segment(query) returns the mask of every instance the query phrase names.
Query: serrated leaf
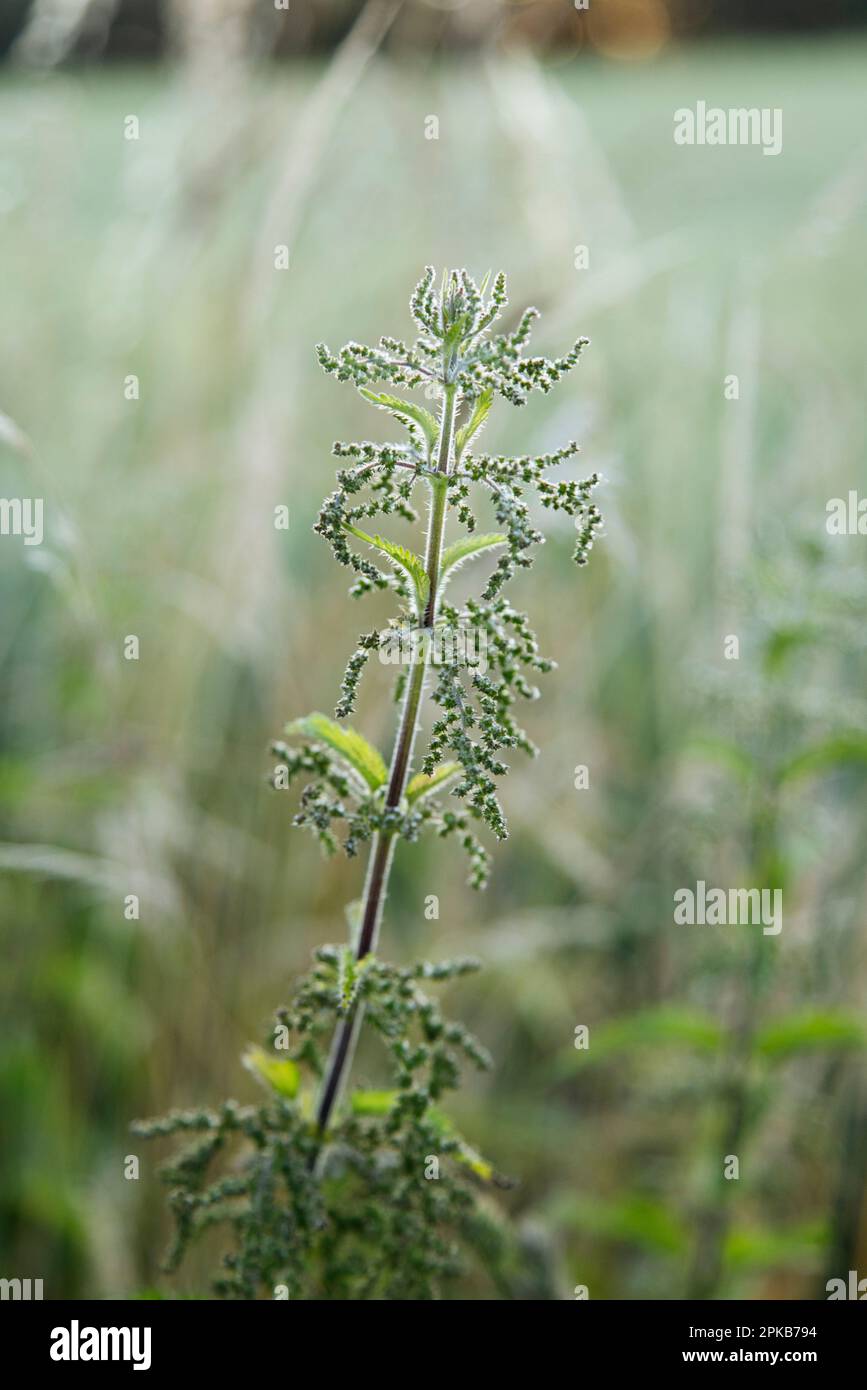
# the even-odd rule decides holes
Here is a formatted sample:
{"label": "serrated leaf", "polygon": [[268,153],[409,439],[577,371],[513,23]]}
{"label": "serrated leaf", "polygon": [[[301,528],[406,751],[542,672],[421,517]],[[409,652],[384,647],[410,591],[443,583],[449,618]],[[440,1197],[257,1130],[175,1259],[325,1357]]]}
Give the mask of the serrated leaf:
{"label": "serrated leaf", "polygon": [[438,439],[439,429],[436,419],[429,411],[413,402],[406,401],[386,393],[377,393],[365,387],[360,387],[359,392],[368,402],[387,411],[403,423],[408,420],[412,421],[422,429],[431,447],[435,446]]}
{"label": "serrated leaf", "polygon": [[[509,1185],[509,1181],[497,1173],[492,1164],[468,1144],[456,1131],[450,1119],[443,1112],[430,1108],[426,1113],[426,1117],[442,1135],[456,1143],[458,1147],[450,1156],[470,1169],[477,1177],[486,1182],[494,1182],[500,1185]],[[403,1093],[395,1088],[394,1090],[356,1090],[351,1094],[350,1105],[353,1113],[357,1115],[380,1117],[387,1115]]]}
{"label": "serrated leaf", "polygon": [[478,535],[467,535],[449,545],[443,553],[441,563],[441,582],[444,582],[449,572],[480,552],[506,543],[508,538],[504,533],[489,533]]}
{"label": "serrated leaf", "polygon": [[388,1114],[401,1093],[397,1090],[357,1090],[352,1093],[350,1102],[353,1113],[360,1115],[381,1116]]}
{"label": "serrated leaf", "polygon": [[429,590],[429,581],[423,562],[419,556],[405,547],[387,540],[379,535],[372,536],[354,525],[347,524],[346,529],[357,538],[367,543],[376,549],[400,569],[413,585],[420,615],[426,604]]}
{"label": "serrated leaf", "polygon": [[419,773],[412,777],[406,789],[406,796],[410,806],[425,798],[455,776],[462,772],[462,764],[455,762],[449,762],[441,765],[430,775],[423,773]]}
{"label": "serrated leaf", "polygon": [[[467,333],[471,319],[467,313],[461,313],[451,320],[445,328],[442,341],[445,349],[457,347]],[[451,283],[456,288],[456,280]]]}
{"label": "serrated leaf", "polygon": [[492,1164],[470,1145],[463,1138],[457,1131],[452,1121],[445,1113],[431,1107],[426,1113],[427,1118],[442,1136],[456,1143],[457,1147],[450,1156],[472,1171],[480,1180],[503,1187],[512,1186],[512,1180],[498,1173]]}
{"label": "serrated leaf", "polygon": [[338,1008],[341,1013],[345,1013],[349,1011],[356,997],[358,985],[357,963],[354,951],[351,946],[342,946],[340,953],[338,968]]}
{"label": "serrated leaf", "polygon": [[456,458],[460,459],[466,446],[475,436],[485,423],[493,402],[494,393],[493,388],[488,387],[482,392],[476,401],[471,416],[464,426],[457,430],[455,441]]}
{"label": "serrated leaf", "polygon": [[260,1046],[250,1046],[242,1056],[242,1063],[256,1078],[269,1086],[280,1095],[293,1100],[297,1094],[300,1080],[300,1071],[298,1065],[290,1059],[281,1059],[271,1056]]}
{"label": "serrated leaf", "polygon": [[498,1177],[492,1164],[468,1145],[461,1141],[460,1146],[455,1156],[459,1162],[470,1168],[472,1172],[484,1182],[493,1182]]}
{"label": "serrated leaf", "polygon": [[359,962],[353,945],[346,945],[341,948],[338,966],[338,1009],[341,1014],[348,1014],[355,1002],[365,973],[374,960],[373,955],[368,954]]}
{"label": "serrated leaf", "polygon": [[867,1032],[863,1023],[855,1016],[839,1011],[812,1011],[789,1015],[766,1026],[756,1037],[756,1050],[768,1059],[777,1060],[800,1051],[839,1047],[858,1047],[867,1044]]}
{"label": "serrated leaf", "polygon": [[359,733],[351,727],[343,727],[319,712],[315,712],[287,725],[285,731],[289,735],[302,735],[325,744],[358,774],[371,790],[375,791],[387,780],[388,772],[381,754]]}
{"label": "serrated leaf", "polygon": [[455,1155],[456,1160],[471,1170],[481,1180],[489,1183],[495,1181],[497,1176],[493,1165],[469,1146],[462,1142]]}

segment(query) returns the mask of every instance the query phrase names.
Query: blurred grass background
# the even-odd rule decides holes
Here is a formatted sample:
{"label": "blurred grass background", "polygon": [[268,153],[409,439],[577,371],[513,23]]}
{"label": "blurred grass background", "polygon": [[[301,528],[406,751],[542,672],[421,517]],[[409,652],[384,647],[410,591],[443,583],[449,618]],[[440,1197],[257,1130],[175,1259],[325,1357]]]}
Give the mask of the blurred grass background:
{"label": "blurred grass background", "polygon": [[[867,1092],[864,1081],[864,539],[826,536],[826,500],[863,488],[866,140],[863,132],[864,37],[666,45],[640,65],[529,47],[367,57],[381,37],[371,16],[336,54],[264,68],[202,50],[173,65],[0,73],[0,183],[6,332],[0,344],[0,406],[33,445],[0,444],[1,495],[45,497],[46,544],[0,546],[2,1012],[0,1246],[3,1276],[44,1278],[47,1297],[127,1297],[156,1283],[166,1221],[149,1151],[138,1183],[122,1176],[132,1117],[251,1091],[238,1059],[320,942],[343,937],[343,905],[360,891],[361,864],[320,861],[309,840],[292,832],[290,802],[267,788],[268,743],[289,717],[332,705],[355,636],[389,611],[378,596],[357,608],[311,525],[333,477],[332,439],[382,437],[365,404],[318,372],[312,345],[408,333],[407,296],[425,263],[508,270],[513,302],[543,309],[538,346],[555,352],[583,331],[594,341],[578,374],[549,401],[499,409],[485,446],[513,453],[581,440],[580,472],[602,471],[606,537],[577,576],[565,526],[514,590],[559,665],[527,719],[542,756],[515,766],[504,792],[512,832],[485,896],[470,895],[459,856],[438,844],[401,851],[382,945],[399,958],[478,952],[487,969],[448,1000],[494,1052],[496,1073],[470,1085],[457,1106],[462,1130],[520,1183],[504,1200],[559,1298],[585,1283],[594,1297],[824,1297],[824,1279],[867,1267]],[[673,927],[672,893],[696,881],[784,886],[783,935]],[[674,146],[672,111],[697,102],[783,108],[784,153]],[[387,750],[394,715],[372,670],[355,723]],[[721,1137],[736,1138],[742,1178],[715,1192]],[[577,1024],[592,1029],[587,1057],[572,1046]],[[376,1055],[361,1053],[358,1078],[376,1079]],[[723,660],[725,635],[740,636],[740,661]],[[274,270],[275,244],[290,246],[290,270]],[[125,635],[139,635],[140,660],[123,660]],[[573,789],[575,765],[590,767],[590,790]],[[289,533],[272,525],[278,504],[290,506]],[[440,894],[440,920],[425,920],[427,894]],[[125,920],[124,897],[135,893],[141,920]],[[122,138],[130,113],[141,121],[138,141]],[[427,115],[439,116],[439,140],[424,139]],[[740,377],[739,400],[723,395],[729,373]],[[202,1289],[195,1266],[174,1287]]]}

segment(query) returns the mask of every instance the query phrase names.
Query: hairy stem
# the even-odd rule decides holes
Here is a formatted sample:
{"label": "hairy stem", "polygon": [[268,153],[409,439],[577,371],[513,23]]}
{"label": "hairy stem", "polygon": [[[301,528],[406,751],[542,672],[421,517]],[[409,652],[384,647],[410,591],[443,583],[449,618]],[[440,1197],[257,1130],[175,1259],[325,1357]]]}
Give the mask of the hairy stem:
{"label": "hairy stem", "polygon": [[[435,622],[437,593],[447,510],[447,479],[453,446],[456,405],[456,388],[446,385],[441,411],[437,458],[437,476],[433,482],[425,561],[429,587],[427,603],[420,625],[421,629],[432,631]],[[391,810],[398,807],[404,794],[424,691],[430,644],[423,642],[414,657],[393,754],[385,805]],[[373,841],[368,862],[356,956],[359,961],[375,949],[392,865],[395,843],[394,832],[378,832]],[[362,1021],[363,1007],[358,1002],[336,1029],[318,1103],[316,1121],[318,1133],[323,1136],[350,1069]]]}

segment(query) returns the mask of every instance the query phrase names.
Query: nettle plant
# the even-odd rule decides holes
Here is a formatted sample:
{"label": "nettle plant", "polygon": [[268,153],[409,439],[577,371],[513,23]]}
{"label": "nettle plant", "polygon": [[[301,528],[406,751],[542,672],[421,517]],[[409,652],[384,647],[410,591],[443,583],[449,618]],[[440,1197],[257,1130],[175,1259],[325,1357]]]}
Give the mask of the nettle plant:
{"label": "nettle plant", "polygon": [[[469,857],[471,886],[485,886],[489,858],[474,830],[487,826],[499,840],[508,834],[496,787],[506,750],[537,751],[514,717],[515,704],[538,697],[531,676],[551,669],[525,616],[504,597],[504,586],[544,539],[531,517],[531,501],[575,518],[575,562],[584,566],[602,517],[590,497],[599,479],[551,480],[549,473],[578,452],[574,441],[550,454],[515,457],[470,453],[498,396],[519,407],[533,391],[547,392],[576,365],[588,340],[582,338],[560,359],[524,355],[537,310],[527,308],[511,333],[490,332],[507,305],[505,275],[477,286],[465,270],[447,273],[437,293],[433,268],[427,268],[409,303],[420,333],[412,345],[384,336],[376,348],[350,342],[336,354],[320,344],[319,364],[403,426],[400,443],[335,443],[333,453],[345,463],[314,527],[354,576],[352,596],[391,588],[400,607],[389,627],[364,634],[347,665],[334,720],[316,712],[287,726],[287,741],[274,744],[276,787],[306,777],[294,823],[310,829],[325,850],[355,856],[369,846],[364,895],[348,909],[351,941],[319,948],[291,1003],[277,1011],[266,1047],[250,1049],[244,1061],[270,1093],[265,1104],[171,1114],[136,1126],[145,1136],[189,1132],[194,1143],[165,1169],[177,1229],[167,1264],[175,1268],[193,1237],[216,1224],[227,1224],[234,1238],[215,1281],[217,1293],[235,1298],[434,1298],[462,1266],[462,1244],[471,1243],[493,1264],[499,1244],[482,1195],[485,1183],[501,1181],[488,1163],[457,1133],[440,1102],[459,1083],[462,1064],[489,1068],[490,1056],[462,1024],[445,1018],[429,988],[478,968],[471,958],[404,966],[386,963],[375,952],[395,848],[426,833],[459,840]],[[398,668],[394,697],[400,711],[391,763],[345,720],[353,712],[360,676],[373,653]],[[362,1024],[380,1037],[393,1079],[389,1089],[343,1095]],[[498,557],[478,595],[455,607],[446,595],[458,568],[490,552]],[[424,555],[374,529],[374,517],[417,523],[419,493],[428,504]],[[427,688],[437,710],[426,748],[414,748]],[[487,493],[498,531],[478,531],[474,506]],[[421,389],[438,411],[377,388]],[[463,532],[446,544],[450,516]]]}

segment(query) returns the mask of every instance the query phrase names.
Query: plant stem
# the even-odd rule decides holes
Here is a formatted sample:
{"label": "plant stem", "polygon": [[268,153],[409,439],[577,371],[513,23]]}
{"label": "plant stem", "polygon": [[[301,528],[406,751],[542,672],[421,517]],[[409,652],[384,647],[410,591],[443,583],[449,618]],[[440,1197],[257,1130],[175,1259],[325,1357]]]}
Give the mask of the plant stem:
{"label": "plant stem", "polygon": [[[432,633],[435,621],[441,558],[447,512],[447,479],[452,455],[456,406],[456,387],[448,385],[444,390],[437,455],[437,476],[431,483],[432,497],[426,547],[425,566],[428,579],[428,599],[419,629]],[[393,754],[385,803],[386,809],[397,809],[404,795],[423,696],[431,643],[423,642],[414,657]],[[356,957],[359,961],[375,950],[393,859],[395,844],[394,832],[380,831],[375,835],[368,860]],[[358,1002],[336,1029],[317,1107],[316,1126],[320,1137],[324,1134],[350,1069],[363,1017],[363,1006]]]}

